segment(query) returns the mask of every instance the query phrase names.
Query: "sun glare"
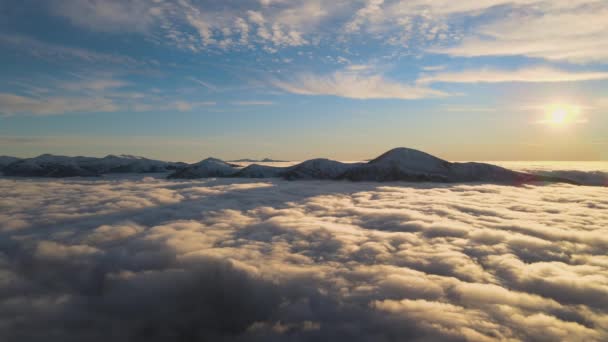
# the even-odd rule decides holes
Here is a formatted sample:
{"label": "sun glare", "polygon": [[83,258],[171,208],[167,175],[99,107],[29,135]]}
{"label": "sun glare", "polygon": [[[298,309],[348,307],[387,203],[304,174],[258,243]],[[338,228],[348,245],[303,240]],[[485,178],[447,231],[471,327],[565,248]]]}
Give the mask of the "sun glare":
{"label": "sun glare", "polygon": [[580,120],[580,107],[573,105],[553,104],[545,107],[545,118],[540,122],[552,125],[565,125],[571,123],[576,122]]}

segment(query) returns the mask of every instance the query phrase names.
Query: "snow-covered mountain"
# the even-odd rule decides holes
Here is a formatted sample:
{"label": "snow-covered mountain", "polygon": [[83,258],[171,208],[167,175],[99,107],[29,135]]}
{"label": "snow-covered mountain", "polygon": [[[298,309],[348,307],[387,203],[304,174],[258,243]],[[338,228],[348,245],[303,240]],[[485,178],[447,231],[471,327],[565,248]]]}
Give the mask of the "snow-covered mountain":
{"label": "snow-covered mountain", "polygon": [[407,148],[396,148],[385,153],[367,163],[359,165],[349,169],[339,178],[355,181],[411,181],[434,182],[489,182],[517,184],[536,181],[565,182],[575,184],[577,183],[567,179],[537,175],[513,171],[499,166],[485,163],[454,163],[446,161],[421,151]]}
{"label": "snow-covered mountain", "polygon": [[141,157],[126,155],[117,156],[111,155],[102,158],[86,157],[77,157],[59,156],[48,154],[44,154],[37,157],[17,160],[9,164],[3,168],[4,175],[11,176],[38,177],[85,177],[98,176],[109,173],[141,173],[164,172],[177,169],[186,166],[182,163],[173,163],[148,159]]}
{"label": "snow-covered mountain", "polygon": [[190,179],[214,177],[226,177],[231,176],[238,172],[239,170],[237,165],[227,163],[217,158],[208,158],[199,162],[178,170],[170,175],[168,178],[179,179]]}
{"label": "snow-covered mountain", "polygon": [[367,163],[361,164],[347,170],[340,178],[356,181],[436,181],[443,182],[448,181],[447,173],[449,173],[450,163],[426,153],[408,148],[396,148],[385,153]]}

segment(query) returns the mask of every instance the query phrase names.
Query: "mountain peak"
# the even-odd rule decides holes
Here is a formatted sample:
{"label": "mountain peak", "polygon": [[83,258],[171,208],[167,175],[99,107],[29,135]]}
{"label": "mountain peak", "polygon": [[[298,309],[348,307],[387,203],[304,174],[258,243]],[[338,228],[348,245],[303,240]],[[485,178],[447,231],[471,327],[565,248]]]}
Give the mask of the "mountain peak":
{"label": "mountain peak", "polygon": [[434,164],[439,163],[447,163],[446,161],[427,153],[414,149],[402,147],[398,147],[390,150],[386,152],[378,157],[370,161],[369,164],[373,164],[385,162],[392,162],[412,164],[426,163],[430,163]]}
{"label": "mountain peak", "polygon": [[216,164],[228,165],[230,165],[230,164],[220,159],[212,157],[210,157],[205,159],[204,159],[194,165]]}
{"label": "mountain peak", "polygon": [[181,178],[188,179],[212,177],[227,177],[235,174],[238,170],[236,165],[227,163],[219,159],[210,157],[199,162],[188,166],[175,172],[168,177],[171,178]]}

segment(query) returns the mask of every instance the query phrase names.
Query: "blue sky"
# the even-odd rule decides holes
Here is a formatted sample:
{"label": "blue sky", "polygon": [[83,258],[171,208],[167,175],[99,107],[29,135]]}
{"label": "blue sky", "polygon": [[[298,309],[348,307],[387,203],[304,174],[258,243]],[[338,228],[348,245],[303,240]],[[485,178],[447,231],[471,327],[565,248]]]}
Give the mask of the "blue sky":
{"label": "blue sky", "polygon": [[210,155],[224,158],[259,157],[299,159],[321,156],[345,160],[367,159],[395,146],[415,147],[451,160],[608,160],[608,2],[601,0],[495,0],[473,1],[426,0],[399,1],[379,0],[346,1],[254,0],[229,1],[163,0],[0,0],[0,155],[34,156],[41,153],[98,155],[128,153],[163,159],[194,161]]}

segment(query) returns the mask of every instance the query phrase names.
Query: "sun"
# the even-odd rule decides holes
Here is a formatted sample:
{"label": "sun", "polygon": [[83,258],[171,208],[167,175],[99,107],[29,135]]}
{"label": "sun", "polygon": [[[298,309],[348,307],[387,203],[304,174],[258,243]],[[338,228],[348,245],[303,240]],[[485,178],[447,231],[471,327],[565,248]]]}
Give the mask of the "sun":
{"label": "sun", "polygon": [[581,111],[579,106],[562,104],[553,104],[545,106],[545,118],[540,122],[547,124],[558,126],[562,126],[567,124],[576,122],[580,120],[580,115]]}
{"label": "sun", "polygon": [[554,124],[563,124],[567,121],[569,114],[568,116],[568,111],[564,108],[556,108],[556,109],[550,112],[549,115],[549,121]]}

